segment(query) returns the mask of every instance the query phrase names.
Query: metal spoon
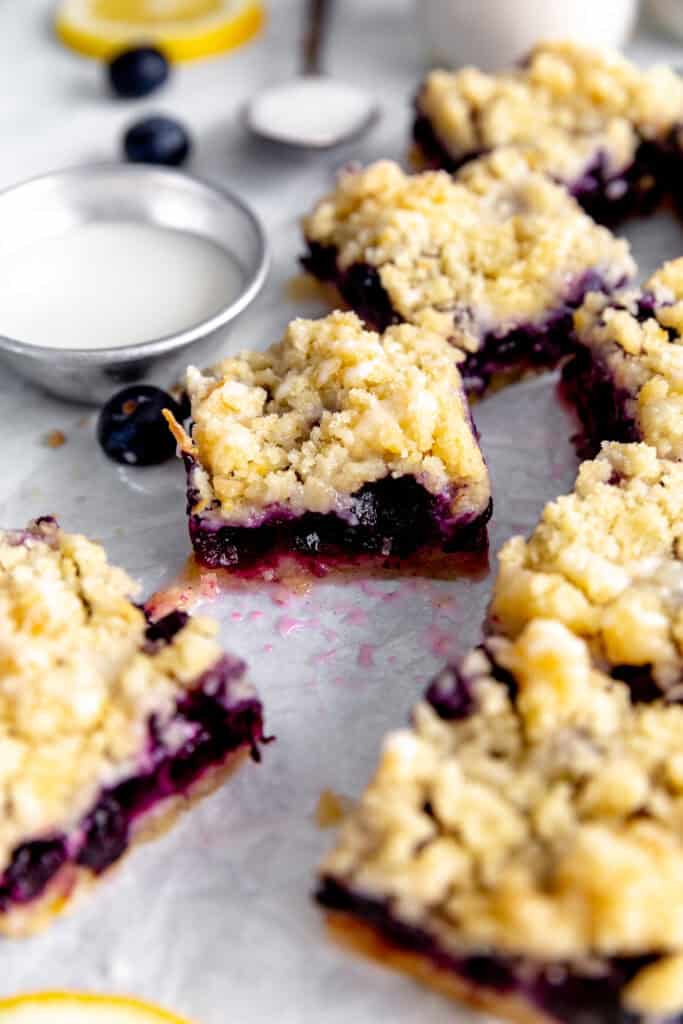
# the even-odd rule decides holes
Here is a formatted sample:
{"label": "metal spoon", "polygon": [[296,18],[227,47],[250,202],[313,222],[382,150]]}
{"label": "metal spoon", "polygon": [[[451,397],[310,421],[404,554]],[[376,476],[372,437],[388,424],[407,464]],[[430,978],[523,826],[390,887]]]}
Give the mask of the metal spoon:
{"label": "metal spoon", "polygon": [[301,148],[321,150],[330,148],[363,135],[372,127],[379,117],[380,109],[371,96],[355,86],[330,77],[323,73],[321,55],[330,20],[332,0],[307,0],[307,30],[303,39],[302,74],[288,81],[272,86],[258,94],[249,103],[245,112],[246,125],[254,134],[267,140]]}

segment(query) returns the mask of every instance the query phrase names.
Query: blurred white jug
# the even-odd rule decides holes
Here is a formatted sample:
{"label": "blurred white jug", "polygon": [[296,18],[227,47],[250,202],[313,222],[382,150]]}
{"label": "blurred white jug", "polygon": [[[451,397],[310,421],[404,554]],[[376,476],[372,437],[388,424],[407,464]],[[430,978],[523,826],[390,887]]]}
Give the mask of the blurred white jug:
{"label": "blurred white jug", "polygon": [[666,30],[668,30],[679,38],[683,38],[683,4],[682,0],[650,0],[649,4],[649,8],[659,25]]}
{"label": "blurred white jug", "polygon": [[495,70],[519,61],[538,40],[567,38],[599,47],[620,47],[630,35],[637,11],[638,0],[417,0],[417,14],[423,35],[427,62],[453,68],[469,63],[486,70]]}

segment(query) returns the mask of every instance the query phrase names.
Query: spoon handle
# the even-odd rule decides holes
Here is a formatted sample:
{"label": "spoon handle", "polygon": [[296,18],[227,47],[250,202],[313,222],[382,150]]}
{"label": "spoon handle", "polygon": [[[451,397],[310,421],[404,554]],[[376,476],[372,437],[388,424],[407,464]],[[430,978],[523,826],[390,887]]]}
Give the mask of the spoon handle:
{"label": "spoon handle", "polygon": [[303,48],[303,73],[307,75],[318,75],[322,73],[322,51],[329,23],[332,4],[332,0],[307,0],[307,22]]}

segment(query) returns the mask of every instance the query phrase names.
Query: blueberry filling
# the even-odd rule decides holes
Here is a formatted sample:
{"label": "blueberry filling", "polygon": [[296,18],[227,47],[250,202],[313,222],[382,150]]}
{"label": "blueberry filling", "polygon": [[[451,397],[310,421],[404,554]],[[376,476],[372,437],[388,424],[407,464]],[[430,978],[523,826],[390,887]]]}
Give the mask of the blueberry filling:
{"label": "blueberry filling", "polygon": [[516,328],[503,336],[490,332],[484,336],[481,346],[476,352],[468,353],[461,367],[465,389],[470,394],[482,394],[496,375],[507,373],[515,369],[545,369],[553,367],[569,352],[572,327],[572,311],[565,306],[562,312],[557,313],[542,324]]}
{"label": "blueberry filling", "polygon": [[210,568],[246,569],[279,554],[293,553],[306,558],[336,558],[346,554],[356,556],[408,557],[424,547],[434,545],[448,552],[479,551],[486,548],[486,525],[491,513],[491,504],[483,511],[467,513],[454,520],[446,497],[432,495],[411,476],[389,477],[364,485],[352,498],[350,509],[345,515],[308,513],[295,517],[285,509],[272,509],[266,519],[256,527],[225,525],[207,515],[190,515],[190,534],[196,557],[200,564]]}
{"label": "blueberry filling", "polygon": [[632,404],[630,392],[616,387],[609,369],[600,361],[595,359],[588,348],[579,346],[570,360],[564,365],[562,377],[562,391],[567,400],[574,406],[583,428],[573,439],[578,455],[582,458],[593,458],[599,452],[602,441],[632,442],[640,440],[638,426],[632,415],[627,410],[627,404]]}
{"label": "blueberry filling", "polygon": [[391,301],[382,284],[379,273],[376,268],[364,263],[353,264],[345,271],[340,271],[337,264],[336,248],[315,242],[311,242],[307,253],[300,258],[304,268],[319,280],[334,284],[346,302],[359,316],[376,330],[382,332],[394,324],[401,323],[401,317],[393,310]]}
{"label": "blueberry filling", "polygon": [[486,154],[487,150],[483,148],[470,151],[457,157],[453,156],[438,138],[430,120],[426,115],[420,113],[418,109],[413,125],[413,139],[419,149],[420,153],[428,167],[435,170],[442,169],[454,174],[467,163]]}
{"label": "blueberry filling", "polygon": [[605,152],[599,152],[594,161],[581,176],[568,186],[570,192],[588,214],[601,223],[614,224],[629,216],[644,216],[652,212],[662,199],[670,184],[671,172],[671,159],[666,146],[643,139],[639,144],[631,164],[616,174],[610,172]]}
{"label": "blueberry filling", "polygon": [[245,745],[250,747],[254,758],[259,759],[258,743],[262,740],[260,706],[256,700],[242,703],[233,708],[226,708],[220,700],[203,692],[191,693],[178,707],[177,720],[192,728],[192,734],[174,754],[169,755],[157,736],[154,722],[150,724],[150,754],[156,766],[150,771],[123,782],[105,793],[83,823],[85,838],[76,861],[98,875],[120,857],[128,846],[130,829],[138,817],[148,811],[160,801],[184,791],[208,769],[224,760],[228,753]]}
{"label": "blueberry filling", "polygon": [[623,664],[611,668],[611,674],[614,678],[627,684],[630,691],[631,700],[635,703],[651,703],[661,699],[663,695],[662,689],[653,677],[651,665],[637,666]]}
{"label": "blueberry filling", "polygon": [[[540,323],[521,325],[503,334],[493,331],[485,334],[477,351],[468,354],[460,367],[466,392],[479,395],[484,392],[494,376],[522,368],[537,369],[553,367],[572,350],[573,311],[580,305],[587,292],[594,290],[605,291],[605,283],[596,271],[588,271],[577,279],[552,314]],[[310,242],[308,252],[300,260],[307,270],[320,280],[334,283],[342,296],[367,323],[380,332],[401,321],[401,317],[393,308],[376,269],[366,264],[355,264],[344,271],[338,269],[335,248]]]}
{"label": "blueberry filling", "polygon": [[428,960],[436,969],[450,973],[471,984],[502,996],[520,996],[549,1017],[566,1024],[584,1024],[598,1020],[603,1024],[637,1024],[643,1018],[624,1009],[621,999],[623,989],[639,970],[656,960],[656,955],[610,958],[600,964],[592,963],[587,970],[571,963],[534,961],[527,958],[489,954],[457,956],[444,950],[424,929],[403,923],[394,916],[388,903],[358,895],[334,879],[328,877],[323,879],[317,894],[317,902],[330,911],[348,914],[372,927],[384,939],[391,944]]}
{"label": "blueberry filling", "polygon": [[0,880],[0,910],[5,911],[10,904],[24,904],[39,896],[52,877],[56,874],[68,858],[66,843],[62,836],[22,844],[14,852],[9,866]]}
{"label": "blueberry filling", "polygon": [[186,612],[176,609],[164,617],[148,625],[145,635],[145,653],[153,653],[170,643],[178,632],[185,626],[189,618]]}
{"label": "blueberry filling", "polygon": [[470,683],[455,666],[448,666],[446,670],[431,683],[426,692],[425,699],[442,719],[446,721],[462,720],[468,717],[474,712],[476,705]]}
{"label": "blueberry filling", "polygon": [[[146,758],[149,765],[144,771],[103,792],[92,809],[81,822],[76,836],[58,835],[23,844],[14,851],[10,864],[0,880],[0,912],[36,899],[68,860],[99,875],[120,858],[129,845],[132,829],[138,819],[165,799],[185,792],[212,767],[222,764],[231,753],[246,746],[255,760],[260,758],[259,745],[264,742],[261,704],[255,697],[233,700],[230,693],[231,682],[242,674],[242,663],[225,657],[199,678],[196,688],[177,704],[173,723],[183,727],[188,736],[177,750],[168,751],[154,719],[149,722],[149,740]],[[181,628],[174,613],[148,630],[156,644],[171,634],[174,626]]]}
{"label": "blueberry filling", "polygon": [[[671,185],[673,165],[670,144],[644,140],[639,143],[632,164],[615,174],[610,171],[605,153],[599,151],[592,162],[579,177],[570,183],[560,181],[588,214],[601,223],[613,224],[630,215],[645,215],[651,212]],[[438,138],[429,119],[418,111],[413,127],[413,137],[428,167],[455,173],[465,164],[486,154],[487,150],[479,149],[454,157]]]}

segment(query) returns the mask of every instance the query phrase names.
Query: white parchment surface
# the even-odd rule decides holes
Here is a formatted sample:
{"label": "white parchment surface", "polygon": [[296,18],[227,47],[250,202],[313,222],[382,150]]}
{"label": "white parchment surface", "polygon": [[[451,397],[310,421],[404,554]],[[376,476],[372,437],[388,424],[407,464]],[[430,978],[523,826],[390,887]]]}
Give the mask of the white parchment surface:
{"label": "white parchment surface", "polygon": [[[266,707],[268,729],[278,736],[259,766],[248,764],[236,778],[190,814],[165,838],[137,852],[72,915],[43,936],[24,942],[0,942],[0,995],[44,987],[85,987],[144,995],[206,1024],[373,1024],[377,1022],[443,1024],[468,1015],[392,973],[354,958],[328,943],[311,898],[317,860],[333,838],[315,824],[315,810],[322,789],[353,798],[369,779],[384,732],[402,723],[427,680],[441,664],[476,640],[490,589],[490,578],[479,582],[411,580],[324,582],[300,596],[250,590],[205,602],[204,610],[218,617],[225,646],[247,658]],[[231,185],[257,208],[268,228],[276,260],[266,291],[226,340],[226,351],[275,341],[292,315],[325,312],[319,301],[289,288],[299,246],[297,218],[331,182],[334,169],[346,160],[404,156],[411,94],[420,71],[408,0],[344,3],[339,9],[330,68],[374,90],[384,109],[383,122],[366,142],[322,157],[281,151],[247,140],[237,120],[240,105],[256,87],[286,77],[295,67],[298,3],[275,0],[267,37],[238,55],[181,70],[165,93],[141,104],[115,104],[104,97],[97,67],[60,51],[47,35],[48,0],[24,0],[0,8],[1,185],[66,164],[113,155],[121,126],[150,108],[173,112],[189,121],[198,142],[193,170]],[[105,543],[110,556],[142,580],[146,595],[175,579],[188,555],[181,464],[137,471],[118,467],[104,459],[93,439],[93,413],[49,399],[4,372],[0,377],[2,444],[1,523],[18,527],[37,514],[55,513],[67,529],[82,531]],[[479,405],[474,411],[493,479],[496,508],[491,530],[493,553],[511,533],[529,531],[545,502],[572,486],[576,463],[568,439],[574,424],[557,400],[553,376],[514,386]],[[683,236],[674,219],[664,214],[628,229],[644,272],[683,250]],[[679,57],[675,48],[643,34],[636,51],[645,56]],[[48,448],[43,437],[57,428],[67,436],[62,448]]]}

